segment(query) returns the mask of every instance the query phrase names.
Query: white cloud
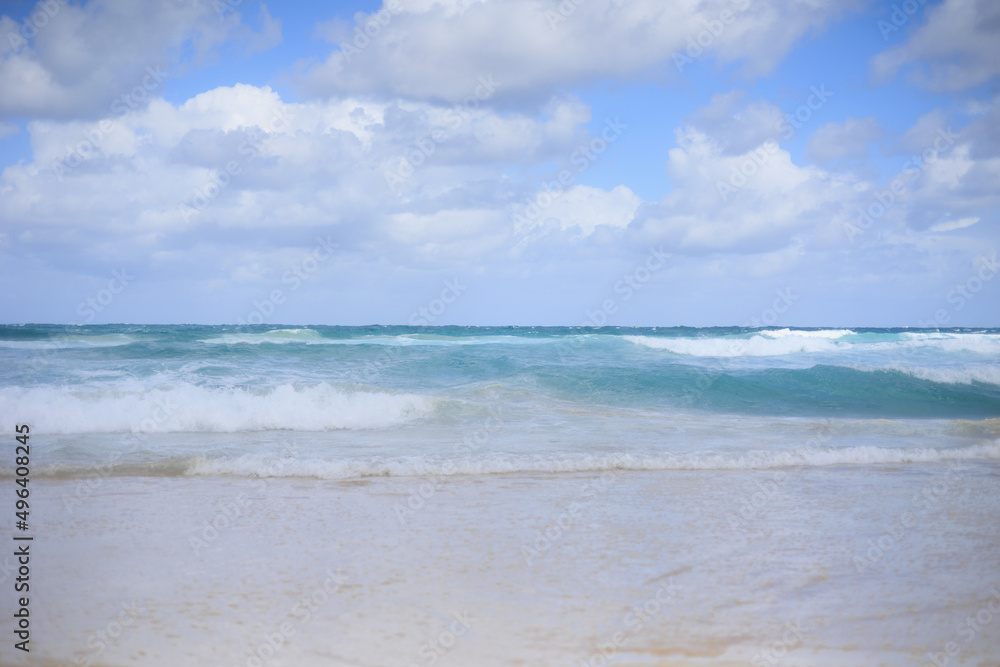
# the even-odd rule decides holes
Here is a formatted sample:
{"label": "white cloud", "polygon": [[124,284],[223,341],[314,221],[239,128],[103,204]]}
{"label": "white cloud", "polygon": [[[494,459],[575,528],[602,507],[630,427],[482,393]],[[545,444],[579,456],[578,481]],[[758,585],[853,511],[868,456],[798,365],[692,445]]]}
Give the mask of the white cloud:
{"label": "white cloud", "polygon": [[[496,186],[511,163],[528,163],[569,154],[587,134],[582,125],[590,119],[589,110],[576,99],[555,99],[545,119],[479,109],[458,125],[446,124],[448,108],[421,103],[398,104],[350,98],[303,104],[286,103],[271,89],[240,84],[206,91],[176,106],[161,99],[121,116],[90,122],[33,121],[28,125],[35,161],[7,167],[0,178],[0,219],[12,233],[31,232],[31,242],[68,249],[71,243],[79,256],[93,258],[109,251],[104,239],[120,235],[117,252],[142,256],[155,251],[161,260],[182,257],[176,250],[198,244],[214,247],[239,246],[246,241],[228,230],[266,230],[275,245],[299,242],[316,228],[335,228],[345,248],[400,253],[415,246],[414,261],[431,261],[445,256],[472,257],[512,234],[506,211],[510,200]],[[621,186],[601,199],[595,190],[589,204],[603,203],[600,220],[583,216],[575,191],[555,211],[588,232],[597,224],[627,225],[627,199],[634,210],[638,200]],[[444,127],[437,148],[394,195],[385,184],[384,171],[413,149],[414,141]]]}
{"label": "white cloud", "polygon": [[[720,290],[743,281],[769,285],[791,276],[851,273],[857,286],[926,265],[953,267],[956,253],[975,253],[992,226],[967,223],[1000,204],[995,185],[1000,179],[1000,158],[973,154],[974,146],[991,131],[992,107],[984,107],[959,141],[907,184],[890,210],[852,246],[843,229],[885,186],[848,171],[799,164],[773,140],[777,109],[734,93],[720,95],[690,115],[664,165],[674,189],[660,202],[645,202],[624,183],[603,188],[572,183],[528,225],[517,229],[511,220],[553,175],[517,177],[523,167],[565,161],[588,136],[591,109],[573,97],[556,96],[539,116],[479,107],[456,125],[447,122],[452,105],[355,97],[290,104],[268,87],[237,85],[209,90],[177,105],[159,99],[113,120],[112,127],[60,180],[49,167],[89,134],[103,132],[101,122],[38,120],[28,123],[34,160],[7,167],[0,177],[0,220],[13,256],[43,256],[51,270],[97,274],[124,257],[161,276],[184,280],[222,298],[228,289],[262,289],[273,283],[316,237],[329,235],[341,246],[335,263],[343,281],[360,274],[375,282],[363,292],[378,301],[380,291],[445,267],[490,275],[559,276],[569,282],[627,264],[653,244],[676,254],[677,264],[656,280],[702,280]],[[383,173],[436,128],[445,128],[434,150],[393,195]],[[906,136],[933,138],[933,122],[920,119]],[[240,169],[217,185],[229,161]],[[920,229],[951,232],[935,241]],[[197,192],[205,193],[204,207],[192,202]],[[187,217],[180,212],[182,203],[197,209]]]}
{"label": "white cloud", "polygon": [[149,94],[163,82],[148,87],[147,68],[166,71],[172,76],[185,67],[206,62],[220,44],[233,39],[243,41],[251,51],[267,48],[281,42],[280,22],[273,20],[263,5],[257,20],[261,23],[261,33],[253,33],[237,11],[218,13],[213,3],[160,0],[138,3],[128,0],[93,0],[82,6],[55,1],[38,3],[35,14],[48,12],[49,19],[40,27],[25,32],[31,39],[21,39],[22,27],[7,16],[0,17],[0,33],[5,36],[0,45],[0,87],[5,93],[0,99],[0,116],[29,116],[35,118],[93,118],[106,116],[113,101],[146,84]]}
{"label": "white cloud", "polygon": [[828,123],[817,130],[810,138],[807,148],[810,157],[823,164],[838,159],[858,159],[866,157],[870,144],[882,136],[883,130],[878,120],[873,117],[858,119],[849,117],[842,123]]}
{"label": "white cloud", "polygon": [[676,188],[657,205],[649,207],[637,222],[644,236],[693,252],[715,249],[739,249],[748,253],[784,247],[793,236],[828,227],[843,216],[844,205],[856,197],[856,178],[848,174],[831,173],[816,167],[794,165],[789,153],[769,141],[741,155],[726,155],[718,142],[696,129],[687,128],[679,132],[680,147],[671,150],[665,169]]}
{"label": "white cloud", "polygon": [[939,136],[939,132],[949,126],[946,114],[941,109],[934,109],[918,118],[914,125],[907,129],[897,141],[895,146],[895,150],[902,153],[910,153],[919,154],[926,149],[933,146],[935,141]]}
{"label": "white cloud", "polygon": [[996,132],[1000,124],[1000,95],[991,100],[979,103],[975,105],[973,121],[961,132],[968,138],[972,146],[972,155],[977,158],[983,158],[1000,157],[1000,132]]}
{"label": "white cloud", "polygon": [[782,133],[781,129],[785,116],[776,106],[759,100],[743,105],[746,95],[744,91],[734,90],[728,93],[714,94],[709,104],[699,108],[689,120],[689,125],[712,137],[726,155],[741,155],[769,140],[777,140]]}
{"label": "white cloud", "polygon": [[1000,22],[1000,5],[994,0],[945,0],[941,5],[925,8],[928,16],[926,24],[917,29],[904,44],[881,53],[872,59],[872,71],[877,79],[886,80],[905,68],[912,82],[936,92],[959,91],[988,82],[1000,73],[1000,40],[996,37]]}
{"label": "white cloud", "polygon": [[930,227],[930,231],[935,232],[942,232],[965,228],[977,223],[980,221],[980,217],[970,217],[957,220],[948,221],[937,224]]}
{"label": "white cloud", "polygon": [[620,80],[639,77],[674,78],[678,73],[673,59],[705,32],[709,44],[694,57],[713,57],[722,62],[742,61],[748,74],[769,72],[806,31],[823,27],[859,2],[825,3],[797,0],[716,0],[663,3],[659,0],[590,0],[580,3],[551,0],[455,0],[412,3],[387,0],[380,11],[370,15],[359,14],[355,26],[328,24],[320,33],[337,46],[324,63],[304,69],[299,83],[308,94],[319,96],[360,93],[457,102],[473,94],[479,76],[492,75],[503,84],[497,100],[546,101],[553,92],[608,76]]}
{"label": "white cloud", "polygon": [[571,230],[575,228],[584,235],[591,235],[599,225],[606,225],[612,228],[623,229],[633,220],[636,212],[642,200],[626,186],[620,185],[608,191],[593,187],[576,184],[552,200],[551,204],[544,208],[533,224],[519,228],[515,227],[515,233],[520,235],[527,234],[529,238],[537,234],[536,227],[544,228],[554,223],[561,230]]}

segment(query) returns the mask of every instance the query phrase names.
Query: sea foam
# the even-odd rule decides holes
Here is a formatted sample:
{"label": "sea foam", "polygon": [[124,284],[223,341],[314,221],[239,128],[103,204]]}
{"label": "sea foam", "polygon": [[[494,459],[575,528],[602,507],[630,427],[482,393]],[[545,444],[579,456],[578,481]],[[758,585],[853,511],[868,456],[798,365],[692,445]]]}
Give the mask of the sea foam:
{"label": "sea foam", "polygon": [[179,382],[170,384],[132,387],[124,385],[100,389],[77,389],[48,387],[0,389],[0,401],[5,407],[2,428],[13,433],[12,415],[16,415],[19,423],[29,423],[36,432],[55,434],[145,432],[210,432],[227,433],[270,430],[323,431],[342,429],[371,429],[399,424],[431,413],[437,402],[433,399],[419,394],[345,390],[323,383],[308,385],[283,384],[259,389],[236,387],[214,388]]}
{"label": "sea foam", "polygon": [[848,447],[798,447],[786,450],[702,453],[681,455],[624,453],[596,455],[583,453],[555,455],[517,455],[492,453],[455,459],[430,458],[422,456],[324,459],[307,459],[251,454],[234,457],[194,458],[187,463],[185,475],[200,476],[277,477],[311,477],[325,479],[345,479],[382,476],[397,477],[443,477],[459,475],[486,475],[516,473],[592,473],[609,471],[696,470],[761,470],[811,466],[864,465],[912,463],[932,463],[967,460],[1000,460],[1000,439],[993,442],[958,448],[884,448],[872,446]]}
{"label": "sea foam", "polygon": [[623,336],[626,340],[644,347],[672,352],[676,354],[700,357],[730,357],[791,355],[791,354],[835,351],[846,344],[837,342],[834,337],[824,336],[779,335],[772,337],[759,334],[748,338],[723,338],[719,337],[691,338],[674,338],[647,336]]}

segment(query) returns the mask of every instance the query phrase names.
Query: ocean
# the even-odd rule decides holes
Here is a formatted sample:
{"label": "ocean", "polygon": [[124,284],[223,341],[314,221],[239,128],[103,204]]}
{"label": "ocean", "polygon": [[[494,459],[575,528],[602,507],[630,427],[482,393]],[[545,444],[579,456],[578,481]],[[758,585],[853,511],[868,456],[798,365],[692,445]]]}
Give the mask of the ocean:
{"label": "ocean", "polygon": [[[0,325],[0,425],[8,443],[0,467],[4,488],[15,488],[15,426],[30,426],[31,654],[15,649],[8,630],[0,652],[4,665],[589,665],[999,665],[1000,654],[1000,329],[508,327]],[[5,608],[15,606],[13,549],[3,549],[0,566]],[[14,493],[7,492],[0,525],[15,535]]]}

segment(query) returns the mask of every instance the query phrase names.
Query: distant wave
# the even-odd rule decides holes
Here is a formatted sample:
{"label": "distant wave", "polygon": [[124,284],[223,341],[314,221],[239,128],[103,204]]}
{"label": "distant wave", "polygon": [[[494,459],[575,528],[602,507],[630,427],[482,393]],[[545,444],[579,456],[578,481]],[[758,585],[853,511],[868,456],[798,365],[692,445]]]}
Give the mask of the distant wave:
{"label": "distant wave", "polygon": [[559,342],[565,337],[529,337],[510,335],[466,336],[452,336],[440,334],[420,334],[414,333],[391,336],[363,336],[347,338],[328,338],[311,329],[279,329],[260,333],[238,333],[224,334],[200,340],[201,343],[214,345],[261,344],[290,344],[294,343],[313,345],[386,345],[409,346],[421,345],[434,346],[502,344],[515,345]]}
{"label": "distant wave", "polygon": [[131,389],[125,386],[96,390],[46,387],[25,389],[9,388],[0,389],[0,403],[5,407],[2,428],[13,433],[13,424],[5,421],[15,414],[19,423],[30,423],[33,429],[43,433],[210,432],[225,433],[272,430],[320,431],[343,429],[368,429],[396,425],[428,414],[434,409],[435,400],[416,394],[340,390],[326,383],[298,386],[286,384],[258,390],[238,388],[208,388],[185,383]]}
{"label": "distant wave", "polygon": [[897,352],[904,353],[922,348],[947,352],[968,352],[985,355],[1000,355],[1000,334],[947,333],[858,334],[849,329],[805,331],[782,329],[761,331],[749,337],[667,337],[643,335],[622,337],[632,343],[649,348],[664,350],[677,354],[698,357],[738,357],[790,355],[804,353],[872,352]]}
{"label": "distant wave", "polygon": [[[648,348],[666,350],[677,354],[700,357],[779,356],[807,352],[821,352],[834,351],[841,347],[847,348],[849,344],[837,342],[837,338],[854,333],[846,330],[840,331],[792,332],[787,329],[773,332],[763,332],[748,338],[724,338],[720,337],[690,338],[677,338],[646,336],[623,336],[626,340]],[[798,335],[803,333],[813,335]]]}
{"label": "distant wave", "polygon": [[959,367],[941,367],[935,368],[900,366],[896,365],[883,367],[863,366],[856,367],[860,370],[871,371],[897,371],[921,379],[944,384],[971,384],[975,382],[1000,386],[1000,366],[992,365],[983,365]]}
{"label": "distant wave", "polygon": [[31,350],[66,349],[77,348],[112,347],[123,346],[142,340],[141,337],[124,334],[105,334],[101,335],[67,335],[35,340],[0,340],[0,347],[7,348]]}
{"label": "distant wave", "polygon": [[[742,453],[695,453],[683,455],[591,454],[546,454],[528,455],[488,454],[453,460],[417,456],[358,459],[306,459],[261,455],[246,455],[223,457],[190,457],[145,464],[119,465],[107,473],[113,475],[177,476],[298,477],[326,479],[348,479],[372,477],[442,477],[466,475],[490,475],[514,473],[578,473],[611,471],[704,470],[761,470],[803,467],[921,463],[968,460],[1000,460],[1000,440],[990,443],[951,449],[855,447],[800,447],[787,450],[757,451]],[[65,477],[88,473],[91,468],[62,467],[39,468],[36,474]]]}
{"label": "distant wave", "polygon": [[198,341],[205,344],[222,344],[226,345],[239,344],[261,344],[265,343],[278,344],[300,343],[311,344],[329,342],[341,342],[337,340],[325,338],[313,329],[305,328],[301,329],[277,329],[260,333],[243,333],[223,334]]}
{"label": "distant wave", "polygon": [[970,333],[913,333],[908,332],[901,334],[908,345],[922,347],[931,347],[950,352],[970,352],[989,355],[1000,355],[1000,335],[996,334]]}
{"label": "distant wave", "polygon": [[806,338],[837,339],[856,334],[853,330],[847,329],[823,330],[793,330],[786,328],[778,330],[764,330],[760,332],[760,335],[767,338],[773,338],[777,339],[787,337]]}

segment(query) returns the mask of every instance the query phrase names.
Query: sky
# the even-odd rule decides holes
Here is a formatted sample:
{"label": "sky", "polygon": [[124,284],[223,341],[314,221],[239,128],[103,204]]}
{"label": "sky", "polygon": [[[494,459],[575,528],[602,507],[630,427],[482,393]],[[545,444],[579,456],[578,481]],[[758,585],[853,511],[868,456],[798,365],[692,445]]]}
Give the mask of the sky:
{"label": "sky", "polygon": [[1000,218],[1000,3],[990,0],[866,2],[862,0],[408,0],[282,3],[247,0],[0,1],[0,322],[99,323],[935,327],[1000,327]]}

